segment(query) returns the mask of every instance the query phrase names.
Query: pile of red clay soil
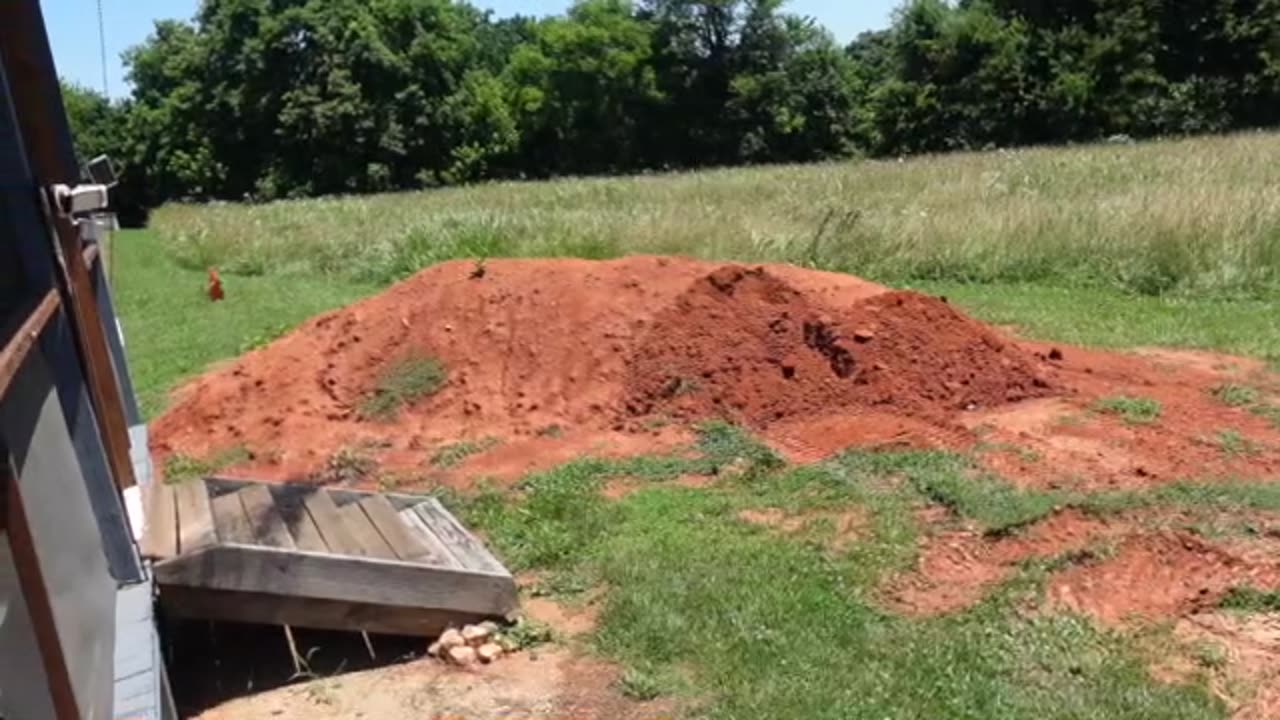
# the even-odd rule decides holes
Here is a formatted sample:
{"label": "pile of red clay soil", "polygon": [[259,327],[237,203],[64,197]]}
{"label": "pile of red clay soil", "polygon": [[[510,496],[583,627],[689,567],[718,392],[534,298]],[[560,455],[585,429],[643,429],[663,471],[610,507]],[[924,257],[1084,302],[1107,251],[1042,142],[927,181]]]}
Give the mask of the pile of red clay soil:
{"label": "pile of red clay soil", "polygon": [[768,268],[727,266],[700,278],[659,312],[628,356],[626,410],[630,415],[649,416],[658,413],[683,421],[722,416],[762,429],[776,422],[828,413],[833,409],[870,408],[943,423],[957,411],[998,406],[1045,394],[1049,384],[1038,374],[1034,359],[938,299],[910,292],[883,292],[839,308],[822,304]]}
{"label": "pile of red clay soil", "polygon": [[[1280,384],[1259,362],[1208,354],[1103,352],[1023,341],[964,316],[941,298],[889,289],[854,277],[779,265],[749,266],[660,257],[634,257],[612,261],[532,260],[458,261],[431,267],[377,296],[310,320],[294,332],[190,382],[151,430],[156,454],[212,458],[232,448],[248,450],[251,460],[227,471],[265,479],[352,481],[352,467],[363,467],[362,478],[468,486],[477,478],[510,479],[584,455],[637,455],[686,447],[696,421],[718,417],[746,426],[795,462],[815,461],[851,447],[924,447],[974,451],[989,468],[1023,486],[1084,490],[1142,487],[1187,478],[1275,476],[1280,470],[1280,434],[1264,414],[1222,403],[1211,392],[1222,383],[1250,384],[1263,394],[1259,401],[1280,406]],[[390,370],[409,357],[436,357],[448,370],[439,392],[410,402],[388,420],[363,417],[359,409]],[[1132,424],[1098,409],[1098,400],[1123,396],[1155,400],[1162,412],[1154,424]]]}
{"label": "pile of red clay soil", "polygon": [[[162,455],[177,452],[203,458],[235,445],[249,449],[254,459],[244,469],[266,477],[298,479],[315,475],[338,450],[358,444],[376,449],[383,467],[420,468],[444,443],[492,437],[502,441],[488,456],[495,475],[556,463],[581,452],[632,453],[665,449],[687,441],[689,421],[720,417],[762,431],[840,418],[870,434],[898,423],[955,434],[955,415],[1051,394],[1041,360],[950,307],[944,300],[885,288],[853,277],[783,266],[742,266],[663,257],[635,257],[612,261],[542,260],[455,261],[429,268],[381,295],[313,319],[284,338],[197,379],[181,391],[174,407],[153,425],[154,448]],[[441,391],[408,405],[390,422],[362,418],[359,407],[394,363],[413,355],[438,358],[449,371]]]}
{"label": "pile of red clay soil", "polygon": [[[1024,488],[1076,492],[1141,489],[1181,480],[1267,479],[1280,476],[1280,377],[1258,361],[1213,354],[1171,351],[1108,352],[1025,341],[968,318],[940,298],[890,289],[852,277],[778,265],[748,266],[659,257],[636,257],[612,261],[522,260],[447,263],[430,268],[375,297],[313,319],[278,341],[204,374],[179,391],[173,407],[152,425],[153,449],[161,460],[173,454],[215,459],[233,447],[249,451],[250,460],[223,472],[262,479],[468,488],[479,478],[508,480],[582,456],[622,456],[687,449],[697,421],[720,417],[747,427],[794,462],[811,462],[855,446],[946,448],[970,453],[989,470]],[[987,535],[934,506],[920,514],[922,543],[916,568],[885,580],[883,604],[901,613],[928,615],[958,611],[979,602],[1029,560],[1061,561],[1046,585],[1049,602],[1111,623],[1204,616],[1234,587],[1280,590],[1280,514],[1222,511],[1220,520],[1270,529],[1238,547],[1187,531],[1199,520],[1156,509],[1100,519],[1069,508],[1007,533]],[[402,360],[435,357],[448,371],[439,391],[405,404],[389,420],[364,417],[360,408]],[[773,510],[739,517],[792,532],[804,522]],[[1126,419],[1120,411],[1139,400],[1160,411],[1152,416]],[[856,543],[857,516],[825,518]],[[1220,388],[1241,385],[1231,403]],[[629,489],[624,482],[608,491],[619,497]]]}

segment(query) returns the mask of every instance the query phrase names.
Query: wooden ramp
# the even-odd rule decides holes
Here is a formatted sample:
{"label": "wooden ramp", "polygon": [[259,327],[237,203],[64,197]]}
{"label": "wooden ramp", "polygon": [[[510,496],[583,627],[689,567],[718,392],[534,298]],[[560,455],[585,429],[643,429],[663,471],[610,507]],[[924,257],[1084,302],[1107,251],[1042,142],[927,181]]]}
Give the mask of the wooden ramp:
{"label": "wooden ramp", "polygon": [[143,554],[155,560],[153,570],[163,608],[174,616],[396,634],[434,635],[450,625],[508,616],[517,608],[515,580],[502,564],[434,498],[213,478],[175,485],[151,484],[145,497],[147,525],[142,544]]}

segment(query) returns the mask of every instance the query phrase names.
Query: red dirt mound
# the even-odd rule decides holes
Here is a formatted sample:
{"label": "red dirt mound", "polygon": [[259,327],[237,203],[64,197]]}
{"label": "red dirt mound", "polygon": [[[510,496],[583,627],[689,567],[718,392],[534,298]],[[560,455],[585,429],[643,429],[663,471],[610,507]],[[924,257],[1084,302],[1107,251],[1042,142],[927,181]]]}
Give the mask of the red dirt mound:
{"label": "red dirt mound", "polygon": [[[240,445],[253,459],[228,471],[271,479],[312,478],[345,448],[367,457],[385,481],[466,485],[479,476],[506,480],[583,455],[630,455],[671,450],[689,442],[689,421],[720,416],[747,425],[795,461],[811,462],[851,447],[940,447],[975,452],[990,468],[1020,485],[1085,490],[1142,487],[1181,479],[1274,477],[1280,470],[1280,433],[1262,409],[1280,406],[1280,381],[1256,361],[1199,353],[1122,354],[1014,340],[953,310],[944,300],[889,289],[853,277],[778,265],[748,267],[675,258],[635,257],[612,261],[508,260],[445,263],[426,270],[375,297],[309,321],[297,330],[190,383],[151,431],[160,459],[175,452],[204,459]],[[444,388],[401,409],[394,421],[363,420],[358,409],[390,367],[411,354],[437,357],[449,370]],[[1156,421],[1138,425],[1097,409],[1098,400],[1122,396],[1149,399],[1162,409]],[[1259,407],[1231,407],[1211,392],[1224,383],[1248,385],[1258,393]],[[431,462],[447,445],[466,440],[477,450],[446,463]]]}
{"label": "red dirt mound", "polygon": [[909,292],[888,292],[840,309],[819,305],[766,269],[728,266],[701,278],[657,315],[628,364],[626,410],[634,415],[660,414],[683,420],[722,415],[758,428],[795,417],[811,417],[835,406],[846,411],[858,406],[944,422],[957,411],[997,406],[1044,394],[1048,384],[1038,375],[1032,358],[940,300]]}
{"label": "red dirt mound", "polygon": [[[606,262],[570,260],[504,260],[487,262],[482,273],[465,260],[435,266],[369,300],[313,319],[293,333],[193,382],[153,428],[154,447],[162,456],[176,451],[201,458],[231,446],[245,446],[255,458],[241,470],[273,478],[308,478],[342,447],[364,446],[383,468],[423,469],[440,446],[463,439],[498,438],[503,442],[476,463],[496,462],[495,474],[517,474],[530,466],[588,452],[630,454],[675,446],[688,438],[681,421],[721,416],[763,431],[776,423],[795,435],[797,421],[843,415],[847,425],[875,425],[888,414],[946,434],[960,431],[955,414],[1050,393],[1038,359],[935,298],[887,289],[849,276],[778,266],[746,267],[672,258],[636,257]],[[403,407],[392,423],[363,419],[358,409],[390,366],[410,354],[436,357],[448,368],[448,380],[441,391]]]}

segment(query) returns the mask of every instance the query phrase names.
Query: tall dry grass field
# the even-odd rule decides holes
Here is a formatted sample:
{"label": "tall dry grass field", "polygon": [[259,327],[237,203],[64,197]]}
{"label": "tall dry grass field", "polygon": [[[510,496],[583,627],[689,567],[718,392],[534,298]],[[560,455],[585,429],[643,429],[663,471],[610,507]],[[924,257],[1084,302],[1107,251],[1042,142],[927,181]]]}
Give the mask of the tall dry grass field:
{"label": "tall dry grass field", "polygon": [[723,259],[786,261],[851,272],[883,280],[1021,281],[1108,286],[1145,294],[1269,295],[1280,287],[1280,141],[1278,134],[1248,134],[1164,142],[948,155],[907,160],[768,167],[617,178],[495,184],[424,192],[279,202],[268,204],[169,205],[155,212],[153,226],[181,264],[195,269],[213,265],[238,274],[319,273],[385,284],[441,259],[475,256],[613,256],[632,253],[673,253]]}

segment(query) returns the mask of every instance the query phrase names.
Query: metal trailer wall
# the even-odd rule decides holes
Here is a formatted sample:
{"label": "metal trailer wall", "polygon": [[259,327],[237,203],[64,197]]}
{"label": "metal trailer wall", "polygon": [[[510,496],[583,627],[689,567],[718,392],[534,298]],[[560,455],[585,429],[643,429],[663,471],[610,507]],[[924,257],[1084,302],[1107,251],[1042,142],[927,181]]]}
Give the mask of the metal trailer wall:
{"label": "metal trailer wall", "polygon": [[[0,1],[0,541],[0,717],[9,720],[117,717],[172,717],[172,707],[163,707],[164,678],[151,617],[151,586],[136,551],[120,492],[137,475],[147,476],[145,429],[140,425],[108,288],[98,265],[67,255],[72,244],[65,219],[56,229],[45,214],[41,192],[55,183],[77,184],[79,176],[38,0]],[[125,433],[128,426],[143,445],[131,448]],[[33,344],[16,332],[25,323]],[[117,648],[119,622],[124,642]]]}

